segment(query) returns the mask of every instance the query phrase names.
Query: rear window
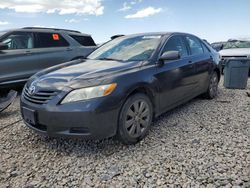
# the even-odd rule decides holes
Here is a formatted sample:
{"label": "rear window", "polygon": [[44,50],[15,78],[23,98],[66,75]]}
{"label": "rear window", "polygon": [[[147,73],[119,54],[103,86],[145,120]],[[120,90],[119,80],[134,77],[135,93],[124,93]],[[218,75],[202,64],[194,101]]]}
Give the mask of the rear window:
{"label": "rear window", "polygon": [[69,35],[80,44],[83,46],[96,46],[96,45],[93,39],[89,36],[85,36],[73,35]]}
{"label": "rear window", "polygon": [[37,48],[41,48],[58,47],[65,47],[69,46],[69,44],[60,34],[56,33],[36,33],[37,42],[36,43],[35,47]]}

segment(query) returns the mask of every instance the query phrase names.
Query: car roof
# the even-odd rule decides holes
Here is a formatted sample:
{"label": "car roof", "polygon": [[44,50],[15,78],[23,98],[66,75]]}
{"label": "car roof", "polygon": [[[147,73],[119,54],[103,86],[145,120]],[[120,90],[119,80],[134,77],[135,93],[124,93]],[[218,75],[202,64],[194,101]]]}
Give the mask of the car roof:
{"label": "car roof", "polygon": [[56,32],[60,33],[61,32],[66,33],[70,35],[88,36],[92,36],[90,35],[85,33],[81,33],[80,31],[65,29],[54,28],[50,28],[34,27],[23,27],[25,28],[21,28],[15,29],[5,30],[5,32],[22,31],[27,32],[47,32],[51,33]]}
{"label": "car roof", "polygon": [[[192,35],[192,34],[180,32],[149,32],[145,33],[141,33],[126,35],[123,37],[129,37],[144,36],[159,35],[164,36],[168,36],[177,34],[186,35]],[[194,34],[193,36],[195,36]]]}

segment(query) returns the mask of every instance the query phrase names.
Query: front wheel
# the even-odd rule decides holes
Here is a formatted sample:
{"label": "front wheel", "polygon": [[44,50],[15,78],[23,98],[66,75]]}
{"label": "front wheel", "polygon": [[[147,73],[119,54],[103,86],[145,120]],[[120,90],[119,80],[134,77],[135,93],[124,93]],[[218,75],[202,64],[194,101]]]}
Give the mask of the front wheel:
{"label": "front wheel", "polygon": [[119,118],[118,129],[117,136],[120,141],[125,144],[134,144],[138,142],[144,138],[147,134],[150,128],[151,122],[152,124],[153,113],[153,109],[152,104],[149,98],[144,94],[135,94],[127,99],[121,110]]}
{"label": "front wheel", "polygon": [[210,78],[209,82],[209,86],[207,92],[205,93],[205,97],[208,99],[212,99],[216,97],[218,94],[218,87],[219,81],[218,74],[215,72],[214,71]]}

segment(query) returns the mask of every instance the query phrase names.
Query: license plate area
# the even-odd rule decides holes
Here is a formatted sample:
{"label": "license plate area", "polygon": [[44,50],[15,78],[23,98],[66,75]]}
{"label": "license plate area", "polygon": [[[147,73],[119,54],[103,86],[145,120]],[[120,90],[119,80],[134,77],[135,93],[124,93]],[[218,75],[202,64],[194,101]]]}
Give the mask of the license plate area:
{"label": "license plate area", "polygon": [[36,125],[37,121],[36,120],[36,115],[35,111],[24,107],[22,108],[23,110],[23,117],[25,121],[26,122],[32,125]]}

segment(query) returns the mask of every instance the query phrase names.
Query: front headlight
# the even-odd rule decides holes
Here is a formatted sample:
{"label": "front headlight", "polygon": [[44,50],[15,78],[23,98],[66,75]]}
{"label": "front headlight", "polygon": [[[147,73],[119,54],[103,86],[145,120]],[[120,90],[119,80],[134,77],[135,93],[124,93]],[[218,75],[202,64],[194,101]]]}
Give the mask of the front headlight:
{"label": "front headlight", "polygon": [[112,93],[115,89],[117,85],[116,83],[111,83],[113,84],[105,85],[90,87],[86,88],[78,89],[72,91],[62,100],[61,104],[63,104],[78,101],[84,100],[101,97],[106,96]]}

